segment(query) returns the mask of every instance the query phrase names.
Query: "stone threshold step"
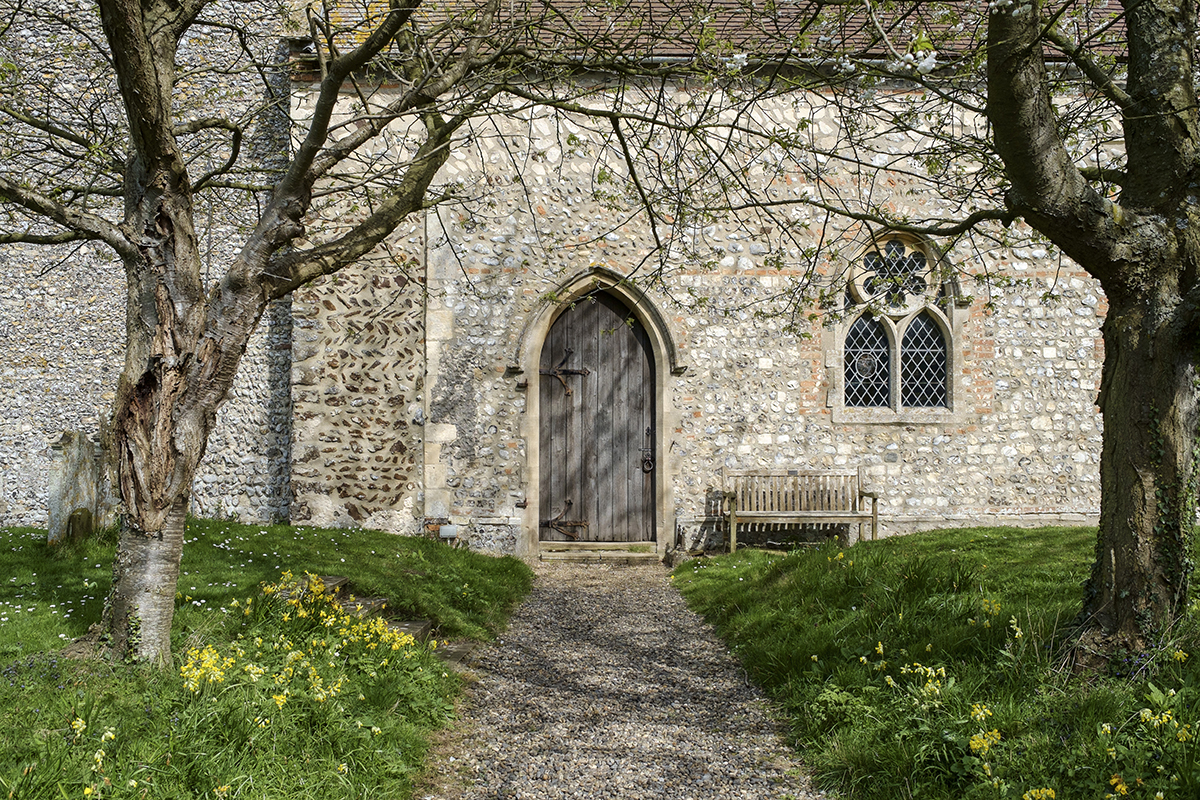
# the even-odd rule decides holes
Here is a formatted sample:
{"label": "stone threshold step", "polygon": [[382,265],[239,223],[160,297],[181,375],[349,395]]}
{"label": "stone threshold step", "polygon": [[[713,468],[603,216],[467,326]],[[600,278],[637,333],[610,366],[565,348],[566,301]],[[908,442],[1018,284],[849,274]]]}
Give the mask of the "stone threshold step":
{"label": "stone threshold step", "polygon": [[611,550],[627,552],[654,552],[656,547],[655,542],[598,542],[584,541],[580,542],[568,541],[543,541],[538,544],[541,552],[554,551],[569,551],[573,550],[596,551]]}
{"label": "stone threshold step", "polygon": [[546,562],[593,563],[620,564],[647,564],[658,563],[662,560],[657,553],[651,552],[644,553],[615,550],[601,550],[595,551],[581,550],[557,551],[540,551],[538,560]]}

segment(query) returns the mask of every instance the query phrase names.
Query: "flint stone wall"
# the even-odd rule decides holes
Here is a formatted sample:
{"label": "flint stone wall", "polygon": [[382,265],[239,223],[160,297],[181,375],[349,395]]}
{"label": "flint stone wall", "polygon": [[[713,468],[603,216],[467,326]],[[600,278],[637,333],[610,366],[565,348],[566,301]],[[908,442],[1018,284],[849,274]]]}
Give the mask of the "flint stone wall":
{"label": "flint stone wall", "polygon": [[[98,243],[60,247],[0,245],[0,525],[47,525],[51,443],[65,430],[76,430],[95,440],[109,414],[125,353],[125,281],[122,266],[109,249]],[[285,302],[268,311],[247,349],[236,384],[222,409],[195,482],[192,513],[263,521],[288,518],[290,493],[290,315]],[[218,69],[224,58],[239,62],[247,45],[265,62],[283,58],[277,16],[268,5],[217,0],[214,14],[238,20],[237,33],[198,25],[179,45],[179,64],[200,105],[178,107],[181,118],[212,113],[214,103],[233,120],[260,104],[266,91],[256,70]],[[72,23],[70,28],[20,18],[9,41],[20,64],[41,64],[46,80],[56,75],[66,98],[78,84],[90,102],[113,87],[110,74],[89,74],[89,41],[103,40],[94,6],[86,0],[59,0],[54,12]],[[208,271],[213,275],[234,256],[249,217],[241,203],[254,203],[241,194],[216,190],[197,199],[197,214]],[[258,164],[268,166],[284,152],[289,122],[285,108],[257,119],[244,141],[243,152]],[[269,72],[270,91],[285,97],[290,87],[286,71]],[[8,167],[20,171],[20,159],[9,159]],[[193,166],[199,173],[211,166],[197,161]],[[214,147],[213,157],[224,160],[224,150]],[[114,97],[111,113],[122,114]]]}
{"label": "flint stone wall", "polygon": [[[1102,354],[1100,330],[1106,303],[1094,280],[1036,243],[981,255],[962,247],[944,254],[959,276],[951,316],[954,401],[949,411],[880,412],[841,408],[841,347],[846,324],[828,317],[787,329],[798,310],[788,308],[789,293],[807,277],[803,269],[774,269],[766,260],[779,246],[738,218],[683,232],[691,255],[675,254],[643,289],[673,344],[682,374],[668,374],[666,363],[657,364],[666,408],[659,479],[669,483],[669,507],[660,509],[660,545],[715,543],[725,535],[714,513],[722,468],[863,466],[880,494],[885,534],[949,524],[998,523],[1030,524],[1095,522],[1099,505],[1100,420],[1095,404]],[[389,510],[403,512],[385,527],[409,533],[422,514],[427,522],[454,521],[475,548],[518,553],[536,522],[526,503],[532,481],[527,402],[538,378],[520,360],[526,337],[567,283],[601,271],[645,279],[636,269],[650,253],[648,224],[595,197],[596,158],[584,127],[537,117],[523,122],[491,120],[471,156],[453,155],[442,176],[484,198],[470,207],[438,211],[398,241],[424,276],[425,325],[393,294],[356,272],[344,287],[391,333],[371,347],[423,354],[424,385],[405,371],[403,392],[414,424],[395,436],[380,419],[363,425],[389,437],[373,446],[386,449],[394,441],[422,449],[423,462],[400,502],[353,483],[338,484],[337,475],[362,455],[318,415],[303,417],[297,402],[296,448],[321,440],[320,480],[331,505],[346,510],[320,517],[321,521],[386,521]],[[306,330],[323,354],[319,386],[356,386],[363,353],[350,351],[346,367],[330,362],[350,301],[306,298]],[[817,268],[823,280],[839,279],[868,244],[861,228],[835,228],[814,218],[809,237],[826,255]],[[914,184],[888,187],[888,201],[898,213],[929,214],[941,203]],[[773,197],[801,196],[806,187],[789,177],[769,184]],[[987,271],[1020,279],[1005,287],[976,285],[971,277]],[[800,251],[783,253],[790,263],[803,263]],[[819,110],[795,112],[821,123]],[[347,494],[360,500],[350,515]],[[303,404],[321,405],[311,392]]]}
{"label": "flint stone wall", "polygon": [[[50,445],[65,430],[76,430],[95,440],[99,436],[101,420],[108,419],[124,354],[124,276],[120,263],[103,247],[86,245],[73,252],[47,248],[7,246],[0,249],[0,409],[0,525],[47,526],[50,473],[54,453]],[[236,385],[218,415],[218,422],[196,479],[192,513],[213,517],[231,517],[264,522],[287,518],[290,495],[290,321],[286,303],[266,314],[244,357]]]}
{"label": "flint stone wall", "polygon": [[[1037,524],[1094,520],[1098,510],[1100,426],[1096,408],[1104,299],[1093,280],[1034,244],[980,256],[962,247],[944,254],[959,274],[959,304],[952,310],[955,400],[950,411],[863,414],[840,407],[842,321],[803,321],[810,308],[790,309],[787,299],[807,274],[800,268],[774,269],[767,260],[779,247],[745,219],[732,218],[680,233],[688,251],[672,253],[656,282],[637,269],[650,254],[648,226],[594,192],[596,158],[586,127],[532,118],[523,123],[496,121],[470,155],[455,154],[443,177],[477,193],[479,202],[418,217],[368,262],[298,292],[292,303],[273,306],[251,343],[197,479],[194,511],[205,516],[369,526],[413,535],[453,520],[472,547],[493,552],[521,552],[537,519],[526,503],[532,481],[527,400],[537,381],[521,354],[541,346],[526,340],[566,284],[597,275],[630,275],[643,281],[641,315],[670,341],[679,370],[657,363],[663,403],[659,473],[667,503],[660,510],[660,544],[715,542],[724,535],[713,513],[722,468],[864,465],[880,492],[885,532],[979,522]],[[64,254],[11,246],[0,250],[0,400],[8,410],[0,422],[0,524],[45,524],[49,442],[64,427],[94,433],[109,410],[123,352],[123,278],[119,264],[102,250],[83,247],[46,276],[39,274]],[[813,245],[821,243],[820,280],[837,280],[868,243],[861,228],[836,229],[798,209]],[[928,213],[939,204],[915,185],[886,187],[896,212]],[[987,271],[1027,279],[1006,287],[975,287],[969,276]],[[776,198],[802,196],[804,182],[788,177],[767,187]],[[804,263],[799,245],[781,254],[789,265]],[[820,130],[819,110],[796,110]],[[346,224],[331,212],[328,227]]]}

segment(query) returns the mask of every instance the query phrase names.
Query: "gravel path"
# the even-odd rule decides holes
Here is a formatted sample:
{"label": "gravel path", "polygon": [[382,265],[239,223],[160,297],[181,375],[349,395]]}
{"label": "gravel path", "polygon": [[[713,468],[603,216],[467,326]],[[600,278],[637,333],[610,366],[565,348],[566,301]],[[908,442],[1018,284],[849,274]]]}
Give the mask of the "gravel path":
{"label": "gravel path", "polygon": [[457,735],[438,749],[433,772],[437,786],[417,796],[479,800],[554,798],[662,798],[673,800],[819,798],[824,796],[809,789],[797,762],[777,736],[759,692],[745,683],[743,672],[704,623],[688,610],[661,567],[539,563],[536,584],[500,641],[477,652],[468,662],[477,680],[469,689]]}

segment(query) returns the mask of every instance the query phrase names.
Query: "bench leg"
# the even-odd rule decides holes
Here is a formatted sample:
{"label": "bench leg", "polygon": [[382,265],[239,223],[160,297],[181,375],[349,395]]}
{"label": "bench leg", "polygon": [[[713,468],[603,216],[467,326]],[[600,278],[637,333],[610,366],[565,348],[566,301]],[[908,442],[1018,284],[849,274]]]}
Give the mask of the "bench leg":
{"label": "bench leg", "polygon": [[729,549],[730,554],[736,552],[737,546],[737,537],[736,533],[737,525],[737,521],[736,506],[731,506],[730,513]]}

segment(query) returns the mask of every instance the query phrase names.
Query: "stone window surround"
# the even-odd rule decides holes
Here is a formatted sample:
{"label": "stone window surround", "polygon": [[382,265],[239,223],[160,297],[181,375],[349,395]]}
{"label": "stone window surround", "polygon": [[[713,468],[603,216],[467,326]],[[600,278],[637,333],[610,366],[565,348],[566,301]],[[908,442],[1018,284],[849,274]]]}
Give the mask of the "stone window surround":
{"label": "stone window surround", "polygon": [[[890,407],[852,407],[844,405],[844,344],[851,325],[869,310],[865,305],[853,308],[835,325],[823,329],[821,337],[827,380],[826,406],[830,409],[832,421],[839,424],[892,425],[937,424],[960,424],[967,421],[966,403],[962,383],[962,360],[963,326],[971,300],[962,297],[955,280],[951,278],[933,286],[941,286],[941,296],[950,301],[939,303],[931,297],[920,303],[909,303],[900,315],[876,314],[888,337],[892,379]],[[900,405],[900,343],[908,324],[921,313],[928,313],[941,330],[947,345],[947,408],[905,408]],[[941,255],[931,244],[901,235],[908,245],[922,250],[926,255],[931,271],[938,271],[943,263]],[[891,238],[896,238],[896,233],[882,233],[857,258]]]}

